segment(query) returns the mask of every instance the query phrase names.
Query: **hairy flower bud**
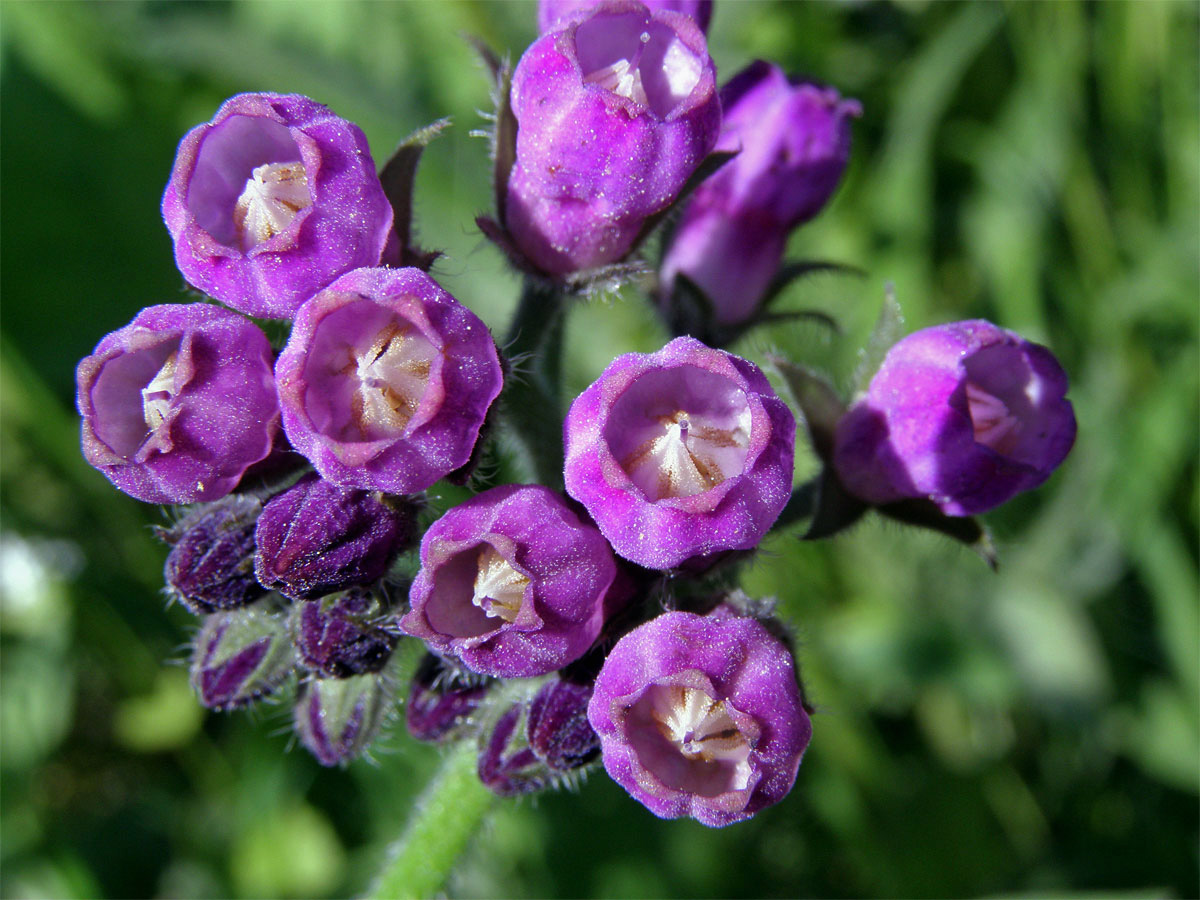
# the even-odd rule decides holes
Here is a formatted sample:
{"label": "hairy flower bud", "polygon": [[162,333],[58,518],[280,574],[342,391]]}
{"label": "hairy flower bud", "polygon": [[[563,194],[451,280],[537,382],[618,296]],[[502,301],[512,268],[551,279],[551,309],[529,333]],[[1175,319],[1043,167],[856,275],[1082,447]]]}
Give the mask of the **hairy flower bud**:
{"label": "hairy flower bud", "polygon": [[834,453],[836,472],[849,492],[876,506],[911,498],[928,498],[949,516],[981,514],[1044,482],[1071,450],[1077,429],[1072,404],[1065,398],[1069,379],[1049,350],[980,319],[931,327],[908,336],[891,348],[863,397],[850,408],[838,425]]}
{"label": "hairy flower bud", "polygon": [[[538,25],[540,34],[561,29],[576,15],[598,5],[599,0],[538,0]],[[679,12],[688,15],[695,20],[702,31],[707,33],[713,10],[713,0],[641,0],[651,12],[663,10]]]}
{"label": "hairy flower bud", "polygon": [[635,629],[615,644],[597,679],[587,715],[600,738],[603,763],[609,775],[654,814],[665,819],[689,816],[713,828],[737,822],[783,799],[792,787],[812,729],[802,703],[791,653],[755,619],[737,617],[725,609],[722,614],[704,617],[684,612],[669,612]]}
{"label": "hairy flower bud", "polygon": [[176,263],[190,284],[248,315],[289,319],[301,303],[343,273],[358,267],[377,265],[392,236],[392,210],[378,178],[365,137],[357,126],[332,114],[326,107],[300,95],[243,94],[227,99],[210,122],[192,129],[182,140],[162,203],[164,219],[175,243]]}
{"label": "hairy flower bud", "polygon": [[268,455],[280,421],[272,371],[271,348],[264,334],[251,322],[233,312],[208,304],[169,304],[145,308],[127,326],[106,336],[77,367],[77,405],[82,418],[82,448],[85,458],[123,492],[149,503],[184,503],[215,500],[229,493],[249,467]]}
{"label": "hairy flower bud", "polygon": [[825,206],[838,184],[849,158],[852,119],[862,113],[858,101],[841,99],[836,90],[807,83],[792,84],[778,67],[758,60],[736,76],[721,91],[724,115],[718,149],[739,154],[700,185],[690,198],[663,261],[661,275],[664,291],[669,293],[676,274],[682,272],[703,290],[713,305],[717,322],[727,326],[751,318],[780,266],[790,230],[814,217]]}
{"label": "hairy flower bud", "polygon": [[428,742],[438,742],[453,736],[475,713],[494,684],[492,680],[480,676],[464,677],[463,673],[447,665],[446,661],[434,653],[426,653],[413,678],[405,710],[407,729],[415,739]]}
{"label": "hairy flower bud", "polygon": [[341,486],[403,494],[421,491],[469,461],[491,404],[500,392],[503,376],[495,344],[485,324],[419,269],[369,268],[347,273],[303,305],[297,314],[289,341],[276,363],[276,372],[284,426],[291,444],[308,459],[326,480]]}
{"label": "hairy flower bud", "polygon": [[209,505],[199,507],[166,533],[166,540],[173,545],[164,565],[164,579],[169,590],[195,614],[200,615],[247,605],[266,593],[254,575],[255,525],[262,504],[257,498],[241,495],[232,495]]}
{"label": "hairy flower bud", "polygon": [[315,678],[301,686],[294,709],[294,729],[301,743],[326,767],[348,762],[362,754],[379,733],[391,700],[391,691],[386,676],[381,673],[368,673],[345,678]]}
{"label": "hairy flower bud", "polygon": [[511,107],[517,121],[516,159],[507,184],[506,225],[521,251],[544,272],[560,275],[616,262],[629,252],[646,219],[667,207],[715,144],[721,124],[713,67],[702,31],[693,19],[679,12],[652,12],[637,2],[609,2],[570,19],[566,27],[543,36],[527,49],[513,73]]}
{"label": "hairy flower bud", "polygon": [[379,671],[386,665],[398,640],[399,632],[394,620],[377,594],[371,591],[357,588],[340,593],[298,604],[293,608],[294,643],[302,665],[323,676],[339,678]]}
{"label": "hairy flower bud", "polygon": [[430,527],[421,542],[421,568],[410,590],[411,610],[400,621],[403,631],[424,640],[437,651],[455,656],[475,672],[500,677],[519,677],[546,674],[583,656],[599,634],[604,619],[606,599],[618,573],[610,548],[598,530],[580,518],[560,495],[538,485],[506,485],[484,492],[449,511]]}
{"label": "hairy flower bud", "polygon": [[794,417],[753,363],[682,336],[654,354],[627,354],[616,359],[572,405],[565,423],[566,451],[565,480],[568,493],[585,506],[618,554],[647,568],[673,568],[694,557],[754,548],[776,519],[790,497],[795,429]]}
{"label": "hairy flower bud", "polygon": [[416,508],[405,500],[385,501],[378,493],[339,487],[311,473],[267,503],[259,517],[255,534],[257,544],[256,573],[261,584],[294,599],[312,599],[357,585],[369,584],[385,576],[394,558],[415,536]]}
{"label": "hairy flower bud", "polygon": [[278,596],[269,595],[248,607],[218,612],[205,617],[195,643],[191,664],[191,683],[203,705],[220,710],[242,706],[274,691],[295,668],[295,654],[288,631],[286,610],[280,605]]}

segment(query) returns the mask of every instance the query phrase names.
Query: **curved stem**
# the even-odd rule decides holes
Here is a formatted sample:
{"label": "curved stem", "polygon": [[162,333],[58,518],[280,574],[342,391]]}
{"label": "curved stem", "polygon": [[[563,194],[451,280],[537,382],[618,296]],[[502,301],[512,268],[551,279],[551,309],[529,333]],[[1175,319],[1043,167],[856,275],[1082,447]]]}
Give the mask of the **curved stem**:
{"label": "curved stem", "polygon": [[373,900],[431,897],[443,890],[450,873],[497,799],[480,781],[476,773],[476,751],[473,741],[464,741],[455,745],[415,805],[402,835],[389,850],[388,858],[367,896]]}

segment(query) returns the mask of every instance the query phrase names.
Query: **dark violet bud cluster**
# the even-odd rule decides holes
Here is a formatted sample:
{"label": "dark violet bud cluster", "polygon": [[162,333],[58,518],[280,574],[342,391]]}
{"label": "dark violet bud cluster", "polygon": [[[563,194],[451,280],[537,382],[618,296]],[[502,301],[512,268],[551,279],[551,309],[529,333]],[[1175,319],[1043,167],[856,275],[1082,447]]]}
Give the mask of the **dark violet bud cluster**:
{"label": "dark violet bud cluster", "polygon": [[[445,121],[404,141],[378,174],[361,130],[301,95],[238,94],[182,139],[161,206],[182,275],[219,303],[152,305],[103,340],[76,370],[84,457],[121,490],[148,503],[191,504],[162,535],[170,547],[163,573],[169,595],[200,617],[189,672],[201,704],[229,711],[271,695],[287,699],[297,740],[326,767],[365,755],[401,702],[412,739],[477,747],[480,781],[506,797],[577,781],[595,762],[654,815],[725,827],[781,801],[792,788],[812,730],[793,647],[769,600],[749,600],[736,586],[740,568],[771,532],[810,518],[807,539],[830,536],[871,510],[972,541],[987,533],[971,517],[1043,483],[1068,454],[1076,433],[1065,373],[1047,349],[981,320],[927,328],[894,344],[864,394],[845,404],[822,377],[789,360],[775,359],[824,467],[813,483],[793,487],[796,418],[755,363],[720,348],[768,319],[765,306],[800,268],[782,261],[789,233],[825,208],[847,165],[857,102],[757,61],[718,90],[706,39],[712,0],[541,0],[538,37],[511,71],[496,58],[495,217],[476,220],[527,279],[503,355],[486,324],[425,272],[438,255],[410,244],[416,160]],[[677,336],[656,352],[619,354],[562,414],[561,341],[569,297],[651,268],[638,255],[663,221],[671,227],[650,297]],[[275,348],[249,316],[286,320]],[[411,652],[424,654],[408,684],[399,684]]]}

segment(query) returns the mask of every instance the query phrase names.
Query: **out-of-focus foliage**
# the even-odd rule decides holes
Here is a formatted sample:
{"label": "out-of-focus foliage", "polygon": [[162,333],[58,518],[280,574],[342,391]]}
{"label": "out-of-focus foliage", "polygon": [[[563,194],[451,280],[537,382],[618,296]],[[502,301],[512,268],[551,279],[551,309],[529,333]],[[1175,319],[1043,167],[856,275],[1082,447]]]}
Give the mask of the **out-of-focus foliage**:
{"label": "out-of-focus foliage", "polygon": [[[788,290],[784,308],[824,310],[844,324],[840,338],[803,322],[746,337],[736,349],[759,359],[769,350],[827,369],[845,386],[890,279],[912,328],[983,315],[1051,346],[1071,374],[1080,430],[1074,455],[1046,487],[990,516],[1002,558],[998,576],[949,541],[871,520],[832,542],[801,545],[791,534],[773,538],[747,578],[747,591],[775,595],[796,633],[815,716],[813,742],[790,799],[746,824],[719,831],[655,820],[599,773],[578,791],[501,805],[448,886],[453,896],[780,896],[1049,895],[1196,896],[1200,699],[1197,584],[1198,192],[1197,5],[1166,2],[973,4],[716,2],[712,51],[725,77],[758,55],[831,84],[863,102],[850,172],[830,211],[793,237],[795,255],[857,264],[867,276],[819,275]],[[248,89],[308,93],[363,126],[379,161],[413,129],[450,114],[455,126],[426,153],[417,183],[420,242],[447,251],[434,274],[499,332],[518,288],[471,222],[489,203],[487,143],[471,135],[489,104],[486,79],[461,35],[468,32],[516,55],[535,34],[532,3],[10,2],[3,5],[0,426],[0,662],[2,727],[0,893],[9,897],[340,895],[362,890],[440,755],[395,733],[369,762],[327,772],[289,742],[286,707],[203,716],[189,698],[180,668],[193,623],[160,599],[162,548],[148,529],[164,514],[120,495],[80,459],[71,392],[74,363],[145,304],[187,300],[157,208],[178,138],[230,94]],[[568,339],[570,385],[582,389],[617,352],[657,349],[665,336],[633,293],[574,311]]]}

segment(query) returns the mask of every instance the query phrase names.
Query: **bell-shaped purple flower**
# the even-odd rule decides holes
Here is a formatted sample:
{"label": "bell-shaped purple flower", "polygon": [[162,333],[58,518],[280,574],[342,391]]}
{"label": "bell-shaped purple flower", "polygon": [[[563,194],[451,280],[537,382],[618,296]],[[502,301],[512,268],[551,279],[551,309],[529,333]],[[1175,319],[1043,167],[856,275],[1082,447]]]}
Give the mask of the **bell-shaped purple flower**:
{"label": "bell-shaped purple flower", "polygon": [[383,673],[368,673],[345,678],[314,678],[300,688],[294,709],[294,727],[301,744],[313,754],[323,766],[332,766],[345,763],[361,755],[372,743],[380,731],[392,700],[391,680]]}
{"label": "bell-shaped purple flower", "polygon": [[212,504],[200,506],[162,536],[172,547],[164,565],[164,580],[170,592],[197,615],[209,614],[217,610],[237,608],[249,604],[267,592],[254,575],[255,542],[254,537],[256,521],[262,505],[257,498],[239,494],[226,497]]}
{"label": "bell-shaped purple flower", "polygon": [[288,344],[277,361],[276,371],[284,428],[293,447],[309,459],[324,478],[337,485],[400,494],[420,491],[469,461],[490,405],[500,392],[503,378],[495,343],[484,323],[417,268],[368,268],[347,273],[299,309]]}
{"label": "bell-shaped purple flower", "polygon": [[174,241],[177,266],[189,283],[235,309],[259,317],[290,318],[300,304],[347,270],[377,264],[393,236],[393,212],[377,176],[365,137],[357,126],[334,115],[328,108],[303,96],[245,93],[228,99],[210,122],[194,128],[182,140],[162,203],[163,216]]}
{"label": "bell-shaped purple flower", "polygon": [[[566,27],[571,18],[598,5],[599,0],[538,0],[538,26],[540,35]],[[707,33],[713,10],[713,0],[641,0],[651,12],[663,10],[679,12],[689,15],[696,21],[702,31]]]}
{"label": "bell-shaped purple flower", "polygon": [[267,503],[259,516],[255,536],[257,547],[255,570],[261,584],[296,600],[314,599],[356,585],[367,585],[383,577],[398,553],[415,538],[417,507],[403,499],[385,500],[379,493],[339,487],[311,472]]}
{"label": "bell-shaped purple flower", "polygon": [[745,550],[754,548],[781,512],[791,493],[795,419],[753,363],[682,336],[654,354],[627,354],[617,358],[572,405],[565,423],[567,493],[583,504],[618,554],[640,565],[660,569],[678,566],[687,560],[728,550]]}
{"label": "bell-shaped purple flower", "polygon": [[842,176],[850,153],[851,120],[862,113],[856,100],[843,100],[834,89],[809,83],[792,84],[779,67],[758,60],[733,78],[721,91],[724,115],[718,149],[739,154],[699,186],[689,200],[663,261],[661,275],[664,291],[669,292],[677,273],[683,273],[703,290],[712,303],[718,324],[733,325],[752,317],[780,266],[790,230],[814,217],[826,205]]}
{"label": "bell-shaped purple flower", "polygon": [[77,367],[77,405],[82,417],[82,450],[85,458],[123,492],[149,503],[184,503],[215,500],[232,491],[246,469],[269,454],[280,420],[274,385],[271,348],[264,334],[251,322],[233,312],[208,304],[171,304],[144,308],[129,325],[106,336]]}
{"label": "bell-shaped purple flower", "polygon": [[345,678],[360,674],[381,671],[390,658],[400,635],[394,619],[375,592],[357,588],[295,605],[292,612],[294,641],[300,663],[310,670],[324,677]]}
{"label": "bell-shaped purple flower", "polygon": [[409,696],[404,708],[408,731],[415,739],[428,742],[438,742],[452,737],[469,722],[495,684],[494,680],[454,668],[435,653],[426,653],[418,667],[410,686]]}
{"label": "bell-shaped purple flower", "polygon": [[455,656],[475,672],[500,677],[534,676],[551,672],[581,657],[599,635],[617,570],[611,550],[598,530],[575,513],[563,498],[542,485],[504,485],[485,492],[445,513],[423,536],[420,552],[421,568],[410,590],[411,610],[399,622],[403,631],[426,641],[435,651]]}
{"label": "bell-shaped purple flower", "polygon": [[205,617],[195,642],[191,664],[191,683],[202,704],[209,708],[221,710],[240,707],[271,693],[282,684],[295,668],[296,657],[288,631],[288,616],[277,595],[269,595],[246,607],[218,612]]}
{"label": "bell-shaped purple flower", "polygon": [[507,187],[506,224],[521,252],[546,273],[562,275],[615,262],[628,254],[646,219],[667,207],[715,144],[721,124],[713,67],[702,31],[691,17],[678,12],[652,12],[640,3],[625,0],[597,5],[590,13],[572,17],[566,27],[543,36],[528,48],[514,71],[510,104],[517,121],[516,156]]}
{"label": "bell-shaped purple flower", "polygon": [[792,655],[758,620],[727,615],[701,616],[684,612],[668,612],[630,632],[613,647],[597,679],[587,715],[600,738],[603,763],[609,775],[654,814],[665,819],[689,816],[712,828],[738,822],[783,799],[793,786],[800,761],[811,734],[811,725],[801,699]]}
{"label": "bell-shaped purple flower", "polygon": [[876,506],[911,498],[928,498],[949,516],[981,514],[1044,482],[1070,451],[1077,431],[1072,405],[1066,398],[1068,377],[1049,350],[981,319],[931,327],[908,336],[891,348],[865,394],[844,416],[837,427],[834,455],[835,469],[846,489]]}

